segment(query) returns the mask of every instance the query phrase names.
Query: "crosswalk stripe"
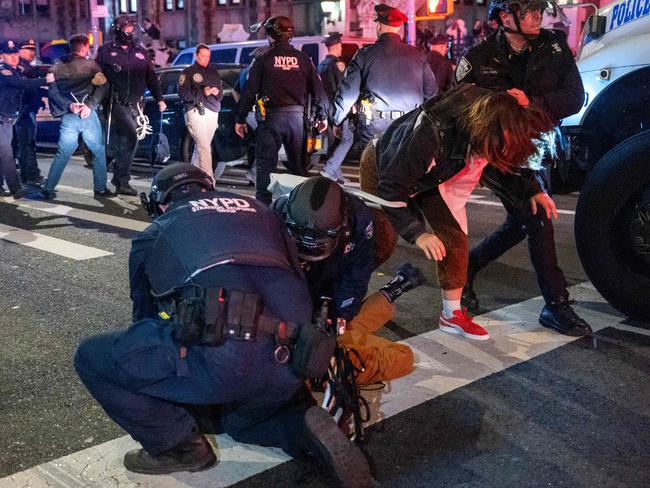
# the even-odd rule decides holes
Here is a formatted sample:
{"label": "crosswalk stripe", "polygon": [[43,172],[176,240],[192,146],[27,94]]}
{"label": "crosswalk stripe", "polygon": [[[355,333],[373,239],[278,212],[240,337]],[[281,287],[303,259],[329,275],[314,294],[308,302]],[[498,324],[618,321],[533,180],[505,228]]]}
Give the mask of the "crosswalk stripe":
{"label": "crosswalk stripe", "polygon": [[0,239],[45,251],[75,260],[84,260],[112,255],[113,253],[92,247],[82,245],[45,235],[11,226],[0,224]]}
{"label": "crosswalk stripe", "polygon": [[0,197],[0,202],[11,204],[23,208],[33,209],[52,214],[80,219],[100,224],[136,231],[141,231],[148,227],[149,223],[133,219],[115,216],[103,213],[74,208],[69,206],[44,201],[28,200],[15,200],[10,197]]}
{"label": "crosswalk stripe", "polygon": [[[543,305],[543,299],[538,297],[476,317],[476,321],[485,326],[491,334],[491,340],[481,342],[468,340],[436,330],[402,341],[413,349],[416,357],[416,369],[409,375],[392,382],[383,390],[363,393],[373,409],[371,423],[380,421],[441,395],[570,343],[576,339],[549,331],[537,324],[537,317]],[[126,488],[153,486],[158,488],[225,487],[283,463],[289,459],[281,450],[235,443],[228,435],[218,435],[216,441],[220,462],[214,469],[197,473],[178,473],[168,476],[145,476],[127,472],[122,465],[122,457],[126,451],[139,446],[128,435],[0,479],[0,488],[17,488],[27,486],[32,488],[59,487],[73,488],[115,486]],[[624,319],[605,306],[605,302],[589,282],[571,287],[571,294],[576,300],[576,310],[596,331],[609,326],[615,326]]]}

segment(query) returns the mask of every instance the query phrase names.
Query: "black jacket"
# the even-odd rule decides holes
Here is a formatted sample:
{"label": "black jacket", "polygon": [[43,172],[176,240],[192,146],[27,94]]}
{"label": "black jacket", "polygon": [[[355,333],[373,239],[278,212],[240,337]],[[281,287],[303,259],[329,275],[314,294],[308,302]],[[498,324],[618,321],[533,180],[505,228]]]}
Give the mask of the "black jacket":
{"label": "black jacket", "polygon": [[322,80],[324,90],[331,104],[333,100],[339,85],[343,78],[344,71],[338,67],[339,62],[344,67],[344,63],[340,59],[335,56],[328,54],[319,64],[317,68],[319,74]]}
{"label": "black jacket", "polygon": [[[37,87],[33,87],[25,90],[23,94],[22,113],[37,113],[40,108],[44,107],[43,98],[48,93],[43,89]],[[31,79],[40,78],[39,71],[32,66],[24,59],[20,58],[18,67],[18,71],[26,78]]]}
{"label": "black jacket", "polygon": [[228,286],[228,280],[241,281],[242,275],[250,277],[242,283],[236,283],[239,289],[259,292],[271,313],[285,320],[306,323],[311,319],[312,308],[303,275],[300,270],[295,245],[285,227],[271,209],[251,198],[230,193],[213,191],[190,194],[187,198],[173,200],[167,210],[133,240],[129,261],[129,272],[134,321],[157,317],[157,308],[152,293],[161,294],[189,282],[204,286]]}
{"label": "black jacket", "polygon": [[135,44],[124,48],[114,41],[100,47],[97,54],[96,60],[103,72],[107,77],[120,102],[124,104],[137,102],[144,96],[145,87],[149,89],[153,97],[157,102],[163,100],[162,91],[155,73],[154,66],[146,49]]}
{"label": "black jacket", "polygon": [[[464,168],[468,150],[468,136],[455,127],[460,112],[478,97],[490,91],[473,85],[462,85],[429,100],[421,106],[392,123],[377,143],[377,163],[379,175],[378,196],[389,201],[405,202],[428,190],[435,188],[452,177]],[[480,180],[497,194],[519,208],[529,204],[528,198],[542,191],[534,172],[526,170],[516,175],[506,175],[487,165]],[[409,207],[385,209],[396,230],[406,241],[413,243],[426,229],[418,214]],[[435,157],[435,166],[430,165]]]}
{"label": "black jacket", "polygon": [[448,58],[436,51],[430,51],[427,55],[427,59],[434,75],[440,93],[444,92],[452,88],[455,84],[455,76],[452,63]]}
{"label": "black jacket", "polygon": [[416,48],[402,42],[398,34],[386,33],[381,35],[375,43],[358,50],[346,69],[333,103],[333,119],[337,126],[341,124],[354,104],[359,100],[371,100],[373,110],[382,111],[410,111],[437,93],[437,85],[425,54]]}
{"label": "black jacket", "polygon": [[309,56],[294,48],[286,41],[276,41],[267,52],[256,58],[252,64],[238,107],[237,123],[244,123],[247,115],[250,111],[256,98],[269,97],[267,108],[271,113],[274,108],[293,106],[306,106],[310,94],[312,106],[317,107],[317,117],[322,120],[326,118],[328,104],[320,78]]}
{"label": "black jacket", "polygon": [[459,62],[456,74],[456,81],[476,84],[483,87],[495,90],[507,90],[511,88],[518,88],[524,91],[531,101],[540,105],[558,122],[563,118],[578,112],[581,108],[584,100],[584,88],[572,53],[566,42],[566,35],[558,31],[542,29],[538,38],[531,42],[531,49],[522,55],[515,54],[510,48],[503,30],[499,29],[477,45],[469,48]]}
{"label": "black jacket", "polygon": [[[373,215],[372,211],[360,199],[348,195],[348,233],[339,243],[337,247],[329,257],[323,260],[314,262],[305,262],[303,267],[307,280],[313,303],[318,307],[320,297],[327,296],[332,298],[331,318],[344,318],[348,321],[352,320],[358,313],[366,296],[371,275],[376,266]],[[278,215],[284,215],[288,198],[284,197],[274,201],[273,207]]]}
{"label": "black jacket", "polygon": [[[204,67],[195,63],[183,70],[179,78],[179,96],[184,101],[186,111],[191,109],[201,102],[204,104],[205,108],[218,113],[220,109],[220,102],[223,97],[223,91],[222,82],[218,70],[215,66],[211,65]],[[206,96],[203,91],[204,87],[217,87],[219,90],[219,95],[215,96],[214,95]]]}
{"label": "black jacket", "polygon": [[46,84],[45,79],[40,78],[34,79],[26,79],[17,68],[13,68],[6,64],[0,63],[0,118],[9,119],[16,119],[22,110],[23,98],[23,93],[26,89],[37,88]]}
{"label": "black jacket", "polygon": [[51,84],[48,91],[48,95],[50,110],[54,117],[59,117],[69,112],[69,105],[76,102],[84,103],[93,110],[99,106],[107,93],[108,87],[107,79],[101,71],[99,65],[94,61],[73,54],[63,58],[60,62],[50,68],[50,72],[54,75],[55,83]]}

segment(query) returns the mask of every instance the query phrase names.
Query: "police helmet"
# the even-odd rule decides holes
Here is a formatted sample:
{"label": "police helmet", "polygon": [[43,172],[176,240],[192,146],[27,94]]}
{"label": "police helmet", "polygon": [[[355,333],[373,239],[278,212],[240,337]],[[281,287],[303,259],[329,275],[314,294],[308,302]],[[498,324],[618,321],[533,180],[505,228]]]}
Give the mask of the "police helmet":
{"label": "police helmet", "polygon": [[488,19],[497,21],[500,25],[501,22],[499,14],[502,11],[517,16],[521,16],[525,13],[538,10],[542,12],[550,8],[556,9],[555,2],[544,0],[493,0],[490,4],[488,11]]}
{"label": "police helmet", "polygon": [[174,190],[187,185],[196,185],[207,190],[214,190],[211,178],[199,168],[193,165],[186,163],[175,163],[167,166],[159,172],[154,177],[148,199],[141,193],[142,202],[145,209],[150,216],[155,218],[162,214],[160,206],[169,203],[172,199]]}
{"label": "police helmet", "polygon": [[285,210],[284,219],[289,231],[296,241],[300,258],[307,261],[320,261],[330,256],[337,246],[342,238],[347,239],[350,234],[348,227],[348,200],[346,195],[338,184],[327,178],[320,176],[308,179],[294,188],[289,197]]}
{"label": "police helmet", "polygon": [[282,16],[275,16],[268,19],[264,24],[266,34],[275,40],[286,39],[291,39],[294,35],[294,27],[292,21],[288,17]]}

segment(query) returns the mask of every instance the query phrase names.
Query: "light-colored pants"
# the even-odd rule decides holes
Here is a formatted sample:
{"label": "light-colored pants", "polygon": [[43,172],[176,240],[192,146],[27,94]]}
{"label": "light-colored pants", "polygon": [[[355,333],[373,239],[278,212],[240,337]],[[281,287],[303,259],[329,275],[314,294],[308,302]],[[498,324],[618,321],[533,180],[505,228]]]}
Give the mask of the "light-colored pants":
{"label": "light-colored pants", "polygon": [[[414,356],[412,351],[407,345],[394,342],[373,334],[383,326],[395,317],[395,306],[387,300],[383,294],[377,292],[366,298],[359,312],[348,324],[346,332],[338,338],[340,344],[357,351],[364,364],[365,370],[357,375],[357,384],[366,385],[381,381],[389,381],[409,374],[413,369]],[[351,354],[352,362],[358,369],[360,365],[356,356]]]}
{"label": "light-colored pants", "polygon": [[188,130],[194,141],[194,149],[191,161],[192,164],[200,168],[214,180],[213,172],[212,159],[211,143],[218,126],[218,113],[210,110],[206,108],[204,115],[200,115],[198,109],[194,108],[185,113],[185,122]]}

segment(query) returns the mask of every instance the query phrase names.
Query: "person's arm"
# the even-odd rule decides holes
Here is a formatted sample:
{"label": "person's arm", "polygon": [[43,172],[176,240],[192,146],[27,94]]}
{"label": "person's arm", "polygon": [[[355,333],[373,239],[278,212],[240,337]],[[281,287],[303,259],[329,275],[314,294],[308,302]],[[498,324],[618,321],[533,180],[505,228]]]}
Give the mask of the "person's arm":
{"label": "person's arm", "polygon": [[340,282],[333,297],[334,318],[340,317],[350,321],[357,315],[366,296],[372,272],[375,268],[375,243],[372,211],[364,205],[355,203],[353,207],[356,207],[356,224],[353,232],[354,248],[344,259],[345,268]]}
{"label": "person's arm", "polygon": [[19,74],[15,73],[8,69],[2,69],[0,72],[0,76],[2,76],[2,81],[4,85],[14,88],[25,89],[30,88],[34,88],[47,85],[45,78],[28,79],[22,78]]}
{"label": "person's arm", "polygon": [[347,116],[352,107],[357,101],[360,95],[361,83],[361,73],[363,58],[362,51],[358,51],[352,59],[350,63],[346,68],[344,76],[337,90],[332,103],[332,120],[335,125],[340,125]]}
{"label": "person's arm", "polygon": [[151,289],[149,281],[146,275],[145,266],[147,258],[152,249],[155,238],[158,231],[157,224],[155,222],[133,240],[129,257],[130,296],[133,303],[132,314],[134,322],[146,318],[153,318],[157,317],[155,302],[151,294]]}
{"label": "person's arm", "polygon": [[190,105],[194,105],[198,101],[202,100],[202,96],[197,86],[192,81],[192,75],[190,71],[190,66],[182,71],[179,77],[179,90],[178,92],[179,96],[183,102]]}
{"label": "person's arm", "polygon": [[579,112],[584,102],[584,87],[577,67],[571,51],[565,41],[562,39],[558,41],[562,50],[562,67],[559,74],[559,82],[556,89],[547,92],[539,96],[534,96],[530,97],[531,102],[536,102],[544,108],[554,120],[558,121],[564,118]]}
{"label": "person's arm", "polygon": [[218,89],[218,94],[214,95],[216,99],[216,100],[220,102],[223,98],[223,86],[222,81],[217,69],[214,70],[216,84],[212,85]]}
{"label": "person's arm", "polygon": [[240,124],[244,124],[248,113],[250,112],[256,97],[260,90],[262,77],[262,57],[261,57],[254,60],[250,68],[249,75],[239,102],[236,122]]}
{"label": "person's arm", "polygon": [[67,97],[62,94],[59,87],[58,83],[54,82],[49,85],[48,92],[48,97],[49,103],[52,108],[57,107],[62,110],[66,112],[72,112],[70,105],[75,102],[71,97]]}
{"label": "person's arm", "polygon": [[89,107],[94,110],[101,104],[108,93],[109,87],[107,78],[96,62],[96,71],[91,81],[93,89],[86,102]]}

